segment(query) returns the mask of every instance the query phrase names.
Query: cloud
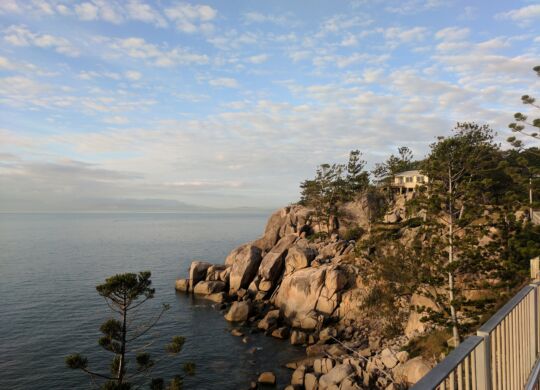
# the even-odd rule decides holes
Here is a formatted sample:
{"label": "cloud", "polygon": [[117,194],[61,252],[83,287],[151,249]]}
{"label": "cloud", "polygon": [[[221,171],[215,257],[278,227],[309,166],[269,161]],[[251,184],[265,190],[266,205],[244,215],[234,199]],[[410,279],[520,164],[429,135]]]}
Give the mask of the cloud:
{"label": "cloud", "polygon": [[240,86],[237,80],[232,78],[217,78],[215,79],[211,79],[207,82],[212,86],[216,87],[235,88],[239,88]]}
{"label": "cloud", "polygon": [[209,62],[208,56],[200,54],[193,53],[187,49],[179,47],[171,49],[163,49],[156,45],[146,42],[143,38],[131,37],[131,38],[106,40],[109,47],[113,52],[112,56],[118,58],[126,55],[134,59],[138,59],[143,60],[147,63],[159,67],[170,67],[186,65],[197,65],[205,64]]}
{"label": "cloud", "polygon": [[265,23],[271,23],[280,26],[288,26],[290,27],[297,24],[291,20],[287,15],[277,15],[265,14],[258,12],[248,12],[243,14],[243,18],[246,24]]}
{"label": "cloud", "polygon": [[25,25],[12,25],[4,30],[3,40],[7,43],[14,46],[32,46],[46,49],[50,48],[54,49],[57,53],[71,57],[76,57],[80,55],[80,51],[75,47],[66,38],[54,36],[49,34],[42,34],[31,32]]}
{"label": "cloud", "polygon": [[165,9],[165,13],[168,18],[175,23],[177,29],[185,33],[189,33],[202,32],[207,33],[212,31],[214,27],[211,22],[217,15],[217,10],[207,5],[193,5],[186,3],[180,3],[172,7]]}
{"label": "cloud", "polygon": [[396,5],[387,6],[385,10],[391,13],[395,13],[405,15],[415,14],[451,5],[453,1],[443,0],[401,0],[403,1],[398,1]]}
{"label": "cloud", "polygon": [[137,81],[141,79],[142,75],[141,73],[137,71],[132,70],[130,71],[126,71],[124,74],[126,78],[133,81]]}
{"label": "cloud", "polygon": [[527,6],[505,12],[500,13],[495,16],[496,19],[503,20],[505,19],[513,21],[524,26],[528,26],[536,20],[540,20],[540,4],[532,4]]}
{"label": "cloud", "polygon": [[343,15],[339,14],[328,18],[323,22],[319,31],[316,35],[320,37],[327,34],[336,33],[353,28],[360,27],[365,27],[371,25],[374,21],[369,16],[365,14],[352,16],[350,15]]}
{"label": "cloud", "polygon": [[447,27],[436,32],[435,37],[440,40],[449,41],[461,41],[469,37],[470,32],[470,28],[451,27]]}
{"label": "cloud", "polygon": [[269,59],[269,55],[265,54],[259,54],[261,55],[257,55],[251,56],[247,58],[248,62],[252,63],[253,64],[260,64],[265,62]]}
{"label": "cloud", "polygon": [[75,5],[74,9],[77,16],[84,21],[101,20],[116,24],[118,24],[124,21],[123,9],[113,1],[101,0],[93,0],[90,2],[86,2]]}
{"label": "cloud", "polygon": [[117,125],[124,125],[129,123],[129,119],[126,116],[116,115],[117,116],[107,117],[102,121],[108,124]]}
{"label": "cloud", "polygon": [[149,5],[139,0],[130,0],[126,6],[126,11],[129,19],[143,22],[153,24],[159,27],[167,27],[168,24],[164,17],[156,10]]}

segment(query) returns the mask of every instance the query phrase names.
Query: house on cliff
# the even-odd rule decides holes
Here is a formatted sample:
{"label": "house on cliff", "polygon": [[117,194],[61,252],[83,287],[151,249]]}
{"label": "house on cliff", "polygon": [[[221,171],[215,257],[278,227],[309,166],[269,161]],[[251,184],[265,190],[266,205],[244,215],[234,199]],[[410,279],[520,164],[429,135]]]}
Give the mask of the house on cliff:
{"label": "house on cliff", "polygon": [[415,192],[417,187],[427,184],[429,180],[427,176],[423,175],[419,170],[411,170],[402,172],[396,174],[393,178],[390,185],[392,189],[401,194],[411,192]]}

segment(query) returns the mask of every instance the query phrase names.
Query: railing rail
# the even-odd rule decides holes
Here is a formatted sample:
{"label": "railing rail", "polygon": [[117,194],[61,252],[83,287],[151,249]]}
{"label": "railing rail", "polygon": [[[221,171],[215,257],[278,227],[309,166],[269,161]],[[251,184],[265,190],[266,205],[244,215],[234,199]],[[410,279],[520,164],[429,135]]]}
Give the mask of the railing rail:
{"label": "railing rail", "polygon": [[[524,287],[484,324],[478,330],[476,335],[468,338],[463,342],[413,387],[412,390],[448,389],[453,390],[497,390],[540,389],[540,323],[539,319],[540,283],[535,282]],[[538,276],[538,258],[531,261],[531,275],[535,280]]]}

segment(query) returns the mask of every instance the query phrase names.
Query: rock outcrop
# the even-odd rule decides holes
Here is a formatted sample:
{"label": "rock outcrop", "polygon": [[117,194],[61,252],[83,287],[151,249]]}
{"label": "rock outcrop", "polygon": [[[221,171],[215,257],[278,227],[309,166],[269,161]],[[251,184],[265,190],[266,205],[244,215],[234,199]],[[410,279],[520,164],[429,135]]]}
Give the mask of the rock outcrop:
{"label": "rock outcrop", "polygon": [[234,293],[243,288],[247,288],[257,273],[260,263],[262,259],[261,254],[261,249],[251,244],[245,244],[233,250],[226,259],[225,264],[231,267],[230,275],[229,277],[230,293]]}
{"label": "rock outcrop", "polygon": [[[312,233],[319,229],[311,219],[311,209],[296,205],[283,208],[272,214],[261,237],[254,241],[235,248],[226,258],[224,264],[216,265],[200,261],[193,262],[189,271],[189,279],[178,279],[175,286],[178,291],[189,292],[218,303],[228,322],[239,322],[278,339],[288,339],[291,344],[305,346],[308,358],[300,364],[295,364],[291,382],[294,389],[336,389],[385,388],[391,384],[388,378],[392,376],[406,383],[414,383],[430,368],[425,361],[418,359],[409,360],[406,352],[398,350],[408,341],[407,337],[385,340],[380,335],[381,323],[372,324],[363,310],[363,303],[372,288],[361,276],[362,267],[349,261],[355,257],[355,242],[344,240],[336,233],[322,239],[313,239]],[[343,219],[332,223],[341,229],[362,228],[368,229],[372,212],[372,201],[362,200],[346,206]],[[410,310],[406,334],[412,337],[422,331],[416,311],[409,308],[419,306],[435,310],[434,304],[415,294],[409,305],[405,304],[405,310]],[[269,373],[262,373],[258,383],[276,383]],[[235,328],[232,333],[241,337],[244,333]]]}

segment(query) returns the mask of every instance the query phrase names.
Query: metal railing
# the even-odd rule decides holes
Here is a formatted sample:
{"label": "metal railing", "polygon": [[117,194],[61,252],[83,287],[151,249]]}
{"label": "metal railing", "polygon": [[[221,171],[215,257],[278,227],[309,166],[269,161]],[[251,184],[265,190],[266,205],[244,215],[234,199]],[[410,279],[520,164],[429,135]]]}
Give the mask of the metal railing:
{"label": "metal railing", "polygon": [[[540,389],[540,320],[539,316],[540,292],[540,282],[535,282],[523,288],[480,328],[475,336],[471,336],[464,341],[412,388],[414,390],[429,390],[433,389],[448,390],[497,390]],[[531,261],[531,277],[537,280],[538,258]]]}

